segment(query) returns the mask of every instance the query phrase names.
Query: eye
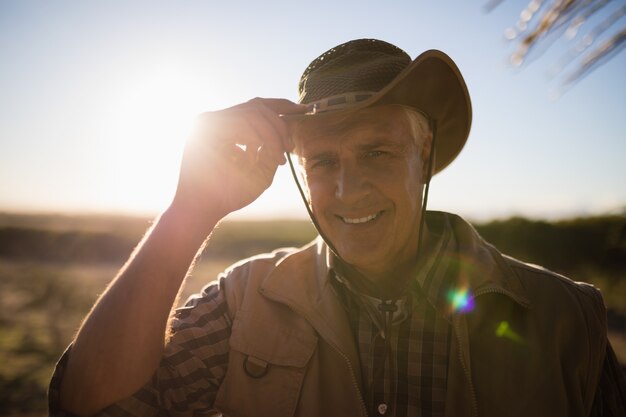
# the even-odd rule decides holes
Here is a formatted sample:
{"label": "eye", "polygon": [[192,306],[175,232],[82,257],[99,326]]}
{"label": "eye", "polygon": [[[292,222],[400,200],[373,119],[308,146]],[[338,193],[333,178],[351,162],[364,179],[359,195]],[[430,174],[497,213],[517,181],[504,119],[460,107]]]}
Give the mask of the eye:
{"label": "eye", "polygon": [[310,166],[312,168],[322,168],[331,167],[335,164],[335,160],[328,158],[324,158],[326,159],[320,159],[313,161],[312,162]]}
{"label": "eye", "polygon": [[327,167],[331,166],[336,162],[331,159],[319,159],[321,160],[317,161],[313,164],[313,168],[320,167]]}
{"label": "eye", "polygon": [[374,150],[366,153],[366,157],[373,158],[379,157],[385,155],[386,153],[386,152],[379,150]]}

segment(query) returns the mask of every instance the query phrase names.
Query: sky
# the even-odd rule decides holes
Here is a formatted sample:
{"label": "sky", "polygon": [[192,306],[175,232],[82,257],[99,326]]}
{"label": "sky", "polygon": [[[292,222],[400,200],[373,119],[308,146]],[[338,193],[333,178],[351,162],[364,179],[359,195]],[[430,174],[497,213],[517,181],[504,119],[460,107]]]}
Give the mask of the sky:
{"label": "sky", "polygon": [[[527,2],[510,0],[488,14],[482,1],[283,1],[93,1],[0,1],[0,211],[89,213],[155,215],[166,208],[174,193],[183,146],[197,114],[221,109],[257,97],[282,97],[296,101],[299,76],[312,59],[335,45],[357,38],[377,38],[396,44],[413,57],[428,49],[440,49],[452,57],[463,74],[472,99],[473,115],[472,131],[464,150],[453,164],[432,179],[429,209],[455,212],[470,219],[485,220],[516,215],[549,219],[622,212],[626,203],[626,53],[619,54],[555,99],[554,94],[563,77],[551,77],[549,69],[574,44],[558,38],[518,69],[507,63],[515,45],[505,40],[504,32],[516,23]],[[232,218],[303,218],[307,215],[287,168],[281,167],[271,187],[252,205],[234,214]]]}

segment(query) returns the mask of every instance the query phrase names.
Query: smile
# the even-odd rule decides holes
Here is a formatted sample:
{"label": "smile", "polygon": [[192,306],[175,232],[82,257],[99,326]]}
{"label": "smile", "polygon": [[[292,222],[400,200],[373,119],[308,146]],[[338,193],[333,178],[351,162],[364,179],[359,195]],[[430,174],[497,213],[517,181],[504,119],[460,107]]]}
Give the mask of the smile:
{"label": "smile", "polygon": [[369,216],[358,218],[348,218],[340,216],[339,216],[345,224],[360,224],[369,222],[377,218],[382,212],[383,211],[376,213]]}

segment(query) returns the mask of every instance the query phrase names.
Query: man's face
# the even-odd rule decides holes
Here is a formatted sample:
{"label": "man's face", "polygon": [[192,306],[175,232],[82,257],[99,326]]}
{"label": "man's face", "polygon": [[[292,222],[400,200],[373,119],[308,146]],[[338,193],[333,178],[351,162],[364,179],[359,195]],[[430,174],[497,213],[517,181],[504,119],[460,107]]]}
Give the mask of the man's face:
{"label": "man's face", "polygon": [[313,212],[322,230],[345,261],[365,272],[379,273],[392,270],[415,259],[418,243],[424,162],[405,116],[400,109],[389,106],[365,109],[338,123],[327,123],[324,119],[309,122],[301,128],[296,139],[296,151],[301,158]]}

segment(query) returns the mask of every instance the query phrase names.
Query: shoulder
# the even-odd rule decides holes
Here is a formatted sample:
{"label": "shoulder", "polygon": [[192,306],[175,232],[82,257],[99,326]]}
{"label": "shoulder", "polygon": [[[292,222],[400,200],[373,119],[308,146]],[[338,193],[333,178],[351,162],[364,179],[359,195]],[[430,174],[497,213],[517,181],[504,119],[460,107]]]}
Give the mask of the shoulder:
{"label": "shoulder", "polygon": [[235,297],[240,296],[251,289],[256,290],[267,277],[274,273],[277,268],[285,261],[300,263],[304,263],[304,258],[310,258],[310,249],[313,243],[300,248],[281,248],[268,253],[258,255],[240,261],[232,265],[223,272],[220,276],[220,284],[229,297]]}
{"label": "shoulder", "polygon": [[521,283],[527,291],[531,299],[536,299],[548,298],[556,302],[560,299],[566,298],[570,299],[581,306],[592,310],[603,315],[605,314],[603,297],[599,289],[588,283],[575,281],[568,277],[538,265],[524,262],[507,255],[501,255],[504,261],[519,279]]}
{"label": "shoulder", "polygon": [[281,248],[271,252],[254,256],[237,262],[226,269],[219,277],[229,280],[227,282],[232,288],[236,285],[245,286],[250,279],[257,279],[269,274],[286,258],[302,250],[295,248]]}
{"label": "shoulder", "polygon": [[506,255],[501,255],[504,262],[523,288],[529,303],[528,317],[535,325],[565,344],[586,342],[587,347],[590,357],[603,358],[606,341],[606,311],[604,302],[601,292],[592,285],[584,282],[577,282],[567,277],[537,265],[526,263]]}
{"label": "shoulder", "polygon": [[176,318],[184,318],[190,315],[196,316],[200,314],[215,316],[220,314],[228,317],[232,320],[243,299],[250,294],[256,294],[262,282],[273,273],[283,262],[287,261],[292,264],[303,266],[315,258],[315,248],[318,242],[314,241],[301,248],[290,247],[277,249],[271,252],[257,255],[239,261],[231,265],[218,275],[216,279],[205,286],[200,293],[195,294],[190,297],[182,308],[177,310]]}
{"label": "shoulder", "polygon": [[[540,266],[524,262],[502,253],[501,251],[483,239],[473,226],[462,218],[456,215],[448,213],[438,213],[449,222],[461,251],[481,266],[481,271],[492,271],[489,278],[521,298],[527,298],[531,304],[548,302],[553,304],[569,300],[576,304],[583,305],[604,314],[604,303],[600,291],[591,285],[583,282],[576,282],[569,278]],[[482,275],[475,280],[479,282],[486,277]]]}

